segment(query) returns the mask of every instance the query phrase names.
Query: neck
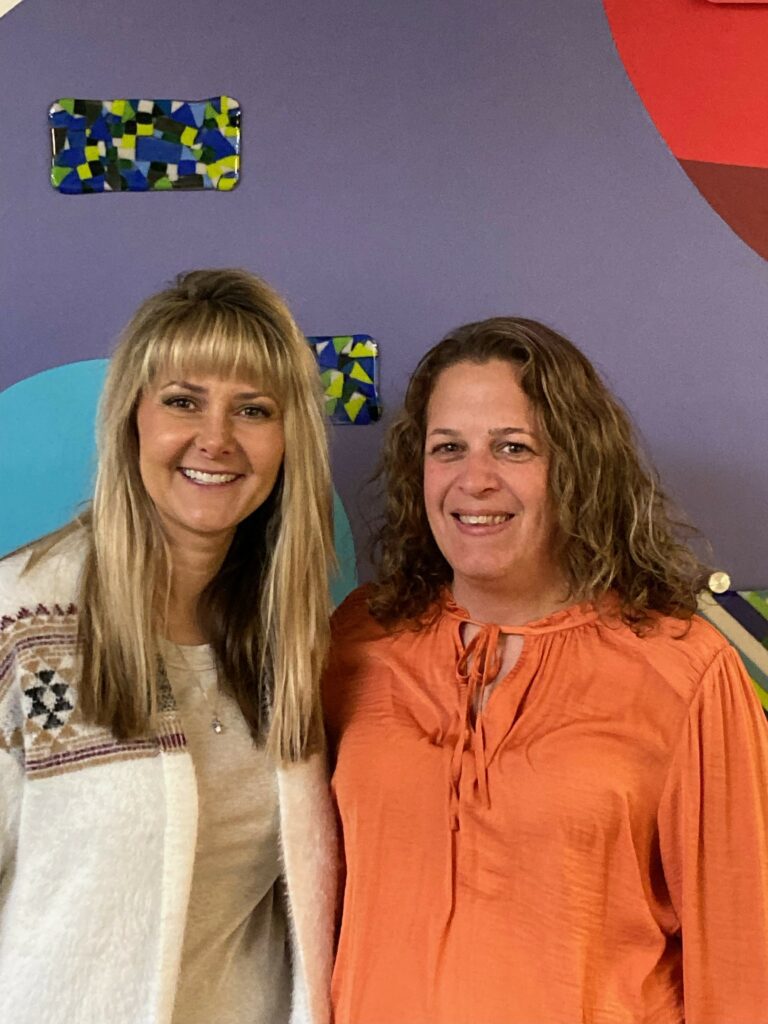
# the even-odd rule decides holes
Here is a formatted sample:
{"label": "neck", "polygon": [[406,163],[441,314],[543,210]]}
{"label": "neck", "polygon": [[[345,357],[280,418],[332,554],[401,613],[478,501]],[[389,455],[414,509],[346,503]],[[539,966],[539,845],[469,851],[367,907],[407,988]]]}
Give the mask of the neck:
{"label": "neck", "polygon": [[478,622],[512,626],[536,621],[564,608],[571,604],[565,582],[558,576],[547,583],[537,582],[536,588],[511,590],[507,581],[494,582],[469,580],[454,578],[452,590],[456,603],[466,609],[472,619]]}
{"label": "neck", "polygon": [[200,595],[217,573],[226,555],[229,544],[223,545],[219,539],[201,537],[181,546],[170,543],[171,577],[167,608],[163,607],[160,612],[165,622],[165,635],[168,640],[181,644],[200,644],[208,641],[198,621],[198,606]]}

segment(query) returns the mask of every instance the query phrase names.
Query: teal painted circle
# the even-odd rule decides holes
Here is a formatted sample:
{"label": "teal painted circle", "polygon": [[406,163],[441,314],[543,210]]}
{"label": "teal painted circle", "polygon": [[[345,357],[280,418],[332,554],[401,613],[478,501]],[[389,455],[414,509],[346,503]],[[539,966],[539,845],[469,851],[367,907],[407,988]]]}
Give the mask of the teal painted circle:
{"label": "teal painted circle", "polygon": [[[0,393],[0,478],[4,481],[3,498],[0,502],[0,556],[63,525],[87,502],[92,491],[95,462],[95,415],[108,361],[100,359],[76,362],[47,370],[19,382]],[[337,605],[357,584],[355,546],[347,515],[339,495],[334,491],[334,535],[339,571],[331,580],[332,601]]]}

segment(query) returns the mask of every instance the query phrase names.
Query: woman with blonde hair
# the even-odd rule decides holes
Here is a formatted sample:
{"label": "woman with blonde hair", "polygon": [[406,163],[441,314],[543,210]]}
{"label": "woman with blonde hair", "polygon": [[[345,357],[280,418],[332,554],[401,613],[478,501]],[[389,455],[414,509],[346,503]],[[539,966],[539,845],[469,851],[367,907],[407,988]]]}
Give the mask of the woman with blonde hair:
{"label": "woman with blonde hair", "polygon": [[343,918],[332,987],[337,1024],[768,1024],[768,731],[756,696],[734,649],[694,611],[707,571],[691,551],[651,468],[640,457],[627,416],[583,354],[567,339],[532,319],[496,318],[458,328],[422,358],[385,444],[386,516],[379,536],[377,584],[352,594],[335,614],[325,696],[346,864]]}
{"label": "woman with blonde hair", "polygon": [[100,407],[98,472],[91,510],[54,535],[0,562],[0,1017],[16,1024],[211,1024],[326,1024],[335,896],[334,830],[326,785],[318,681],[327,646],[327,572],[332,556],[330,476],[318,376],[311,354],[283,301],[260,279],[240,269],[191,271],[142,305],[126,328],[109,367]]}

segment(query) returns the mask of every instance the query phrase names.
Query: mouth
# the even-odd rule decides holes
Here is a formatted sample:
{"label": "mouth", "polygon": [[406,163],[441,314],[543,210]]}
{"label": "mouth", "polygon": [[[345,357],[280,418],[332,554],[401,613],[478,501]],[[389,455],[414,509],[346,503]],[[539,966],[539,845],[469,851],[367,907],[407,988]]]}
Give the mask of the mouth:
{"label": "mouth", "polygon": [[198,485],[207,486],[219,486],[228,484],[240,478],[243,474],[220,472],[208,472],[184,467],[180,467],[179,471],[186,479]]}
{"label": "mouth", "polygon": [[500,525],[512,519],[514,514],[509,513],[465,514],[455,512],[451,515],[460,523],[467,526],[493,526]]}

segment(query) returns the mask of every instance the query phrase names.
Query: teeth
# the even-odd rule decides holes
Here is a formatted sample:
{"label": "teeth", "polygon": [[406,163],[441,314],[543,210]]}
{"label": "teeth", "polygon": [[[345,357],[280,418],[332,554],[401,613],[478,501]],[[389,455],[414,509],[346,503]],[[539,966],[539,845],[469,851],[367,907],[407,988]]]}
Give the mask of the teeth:
{"label": "teeth", "polygon": [[458,515],[459,522],[469,525],[498,525],[512,517],[508,514],[499,514],[497,515]]}
{"label": "teeth", "polygon": [[221,484],[230,482],[236,479],[238,474],[226,473],[209,473],[191,469],[182,468],[181,471],[184,476],[200,484]]}

